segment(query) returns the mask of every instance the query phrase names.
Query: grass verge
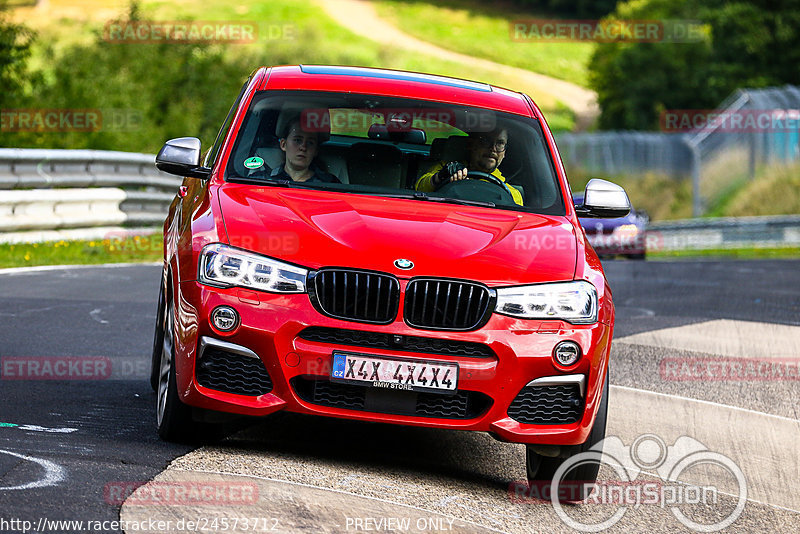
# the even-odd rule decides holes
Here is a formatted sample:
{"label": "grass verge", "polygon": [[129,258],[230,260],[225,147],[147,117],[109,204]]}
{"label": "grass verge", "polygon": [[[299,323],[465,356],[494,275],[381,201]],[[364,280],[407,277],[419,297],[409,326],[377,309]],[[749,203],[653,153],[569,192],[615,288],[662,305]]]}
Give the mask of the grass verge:
{"label": "grass verge", "polygon": [[511,26],[514,20],[538,19],[552,19],[550,15],[536,14],[522,10],[509,4],[488,3],[475,0],[467,1],[443,0],[433,3],[419,1],[379,0],[375,4],[380,15],[408,34],[450,50],[521,68],[571,82],[588,88],[587,66],[596,45],[589,42],[570,42],[562,43],[512,40]]}
{"label": "grass verge", "polygon": [[0,268],[7,268],[52,265],[77,265],[90,264],[147,262],[159,261],[162,257],[162,235],[159,233],[148,236],[135,236],[124,239],[114,239],[48,242],[42,243],[11,244],[5,243],[0,244]]}
{"label": "grass verge", "polygon": [[575,169],[568,172],[570,185],[573,192],[582,192],[591,178],[601,178],[622,186],[626,191],[634,209],[647,211],[652,221],[659,221],[690,218],[692,214],[692,194],[691,181],[687,179],[678,179],[655,173],[649,173],[639,176],[602,176],[595,173],[588,173],[580,169]]}
{"label": "grass verge", "polygon": [[753,181],[746,181],[726,203],[725,216],[778,215],[800,214],[800,164],[786,166],[782,165],[773,165],[760,170]]}
{"label": "grass verge", "polygon": [[680,260],[713,259],[745,259],[749,260],[762,259],[800,259],[800,247],[782,247],[778,248],[723,248],[703,250],[656,251],[647,251],[647,258],[650,260],[672,260],[676,259]]}

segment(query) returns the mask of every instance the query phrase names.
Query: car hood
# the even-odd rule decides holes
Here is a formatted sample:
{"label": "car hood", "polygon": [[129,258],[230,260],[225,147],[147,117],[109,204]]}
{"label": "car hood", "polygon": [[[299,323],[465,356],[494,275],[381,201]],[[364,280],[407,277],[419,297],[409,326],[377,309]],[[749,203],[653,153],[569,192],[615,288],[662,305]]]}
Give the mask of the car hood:
{"label": "car hood", "polygon": [[[429,276],[479,280],[490,285],[508,285],[572,279],[575,271],[576,243],[574,228],[566,217],[540,215],[495,209],[414,200],[394,199],[360,194],[284,189],[230,183],[220,186],[218,197],[230,244],[312,269],[328,266],[349,267],[392,273],[400,277]],[[396,259],[409,259],[415,266],[403,271],[394,265]]]}

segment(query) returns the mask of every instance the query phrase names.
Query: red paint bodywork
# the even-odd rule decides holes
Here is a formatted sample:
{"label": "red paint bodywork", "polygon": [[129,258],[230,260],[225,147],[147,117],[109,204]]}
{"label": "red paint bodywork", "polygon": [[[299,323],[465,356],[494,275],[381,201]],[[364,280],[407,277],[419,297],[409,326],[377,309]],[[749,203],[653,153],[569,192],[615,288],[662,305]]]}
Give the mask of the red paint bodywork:
{"label": "red paint bodywork", "polygon": [[[260,68],[251,78],[209,180],[185,179],[186,195],[173,200],[165,225],[165,265],[162,286],[171,290],[176,312],[176,363],[178,391],[184,403],[201,408],[261,417],[280,410],[361,420],[491,432],[501,439],[521,443],[572,445],[583,443],[592,428],[607,371],[614,321],[612,297],[600,263],[579,227],[565,173],[553,138],[539,109],[527,96],[495,87],[489,92],[379,78],[305,74],[297,67]],[[254,92],[271,89],[346,92],[405,97],[497,110],[538,119],[542,124],[566,206],[565,217],[478,207],[413,201],[327,191],[304,190],[226,183],[222,178],[235,137]],[[414,275],[477,280],[491,287],[586,279],[597,288],[599,317],[594,325],[574,325],[561,321],[530,321],[494,314],[484,327],[472,332],[437,332],[411,328],[403,321],[402,306],[395,321],[387,325],[369,325],[330,318],[316,311],[306,294],[283,295],[232,288],[220,289],[197,282],[198,256],[205,244],[226,243],[313,269],[325,266],[351,267],[395,274],[403,291],[410,276],[392,265],[396,258],[414,257]],[[394,415],[324,407],[303,402],[288,384],[297,375],[329,376],[332,350],[340,347],[298,339],[298,332],[312,325],[479,342],[490,346],[498,357],[490,361],[444,356],[435,358],[460,364],[459,389],[484,392],[494,400],[490,410],[474,420],[457,420]],[[275,385],[271,393],[253,398],[204,388],[195,381],[195,358],[200,336],[209,336],[254,349],[264,363]],[[586,374],[586,407],[581,421],[568,425],[534,425],[518,423],[507,415],[508,406],[523,386],[537,377]],[[209,324],[209,312],[221,303],[235,307],[243,321],[231,335],[218,332]],[[560,340],[574,340],[585,354],[573,369],[563,370],[553,362],[552,349]],[[403,352],[402,357],[431,359],[431,355]],[[368,349],[373,355],[397,355],[388,350]]]}

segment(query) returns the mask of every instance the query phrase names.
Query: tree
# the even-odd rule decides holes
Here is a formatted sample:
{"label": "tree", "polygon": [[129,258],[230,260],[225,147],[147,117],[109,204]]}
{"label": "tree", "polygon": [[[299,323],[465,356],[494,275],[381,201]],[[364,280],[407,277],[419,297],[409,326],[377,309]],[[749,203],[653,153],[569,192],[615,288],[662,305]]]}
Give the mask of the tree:
{"label": "tree", "polygon": [[[254,63],[245,57],[230,58],[224,46],[201,43],[147,42],[112,42],[99,30],[93,43],[74,45],[58,52],[48,49],[44,51],[48,68],[46,84],[37,91],[36,103],[31,107],[66,110],[90,110],[100,115],[99,127],[87,130],[74,129],[64,132],[41,131],[20,133],[17,138],[21,146],[44,146],[54,148],[87,148],[132,151],[156,152],[167,138],[191,135],[201,138],[206,146],[213,141],[220,125]],[[111,23],[128,24],[141,20],[138,6],[134,2],[125,17]]]}
{"label": "tree", "polygon": [[697,2],[666,0],[637,0],[619,4],[612,17],[621,20],[696,20],[704,25],[705,31],[699,41],[688,43],[645,43],[619,42],[599,44],[590,64],[590,83],[597,92],[601,111],[599,126],[604,129],[652,129],[658,126],[660,113],[667,109],[700,109],[713,108],[736,88],[800,83],[800,72],[797,68],[800,52],[796,44],[800,39],[800,12],[797,0],[783,1],[758,0],[732,3],[721,0],[701,0]]}
{"label": "tree", "polygon": [[0,2],[0,89],[0,108],[5,108],[17,105],[22,98],[28,79],[27,60],[30,55],[30,48],[35,36],[34,32],[24,25],[12,23],[7,19],[5,2]]}
{"label": "tree", "polygon": [[617,4],[617,0],[514,0],[519,4],[536,11],[548,11],[553,12],[565,17],[589,18],[593,18],[605,16],[612,12]]}

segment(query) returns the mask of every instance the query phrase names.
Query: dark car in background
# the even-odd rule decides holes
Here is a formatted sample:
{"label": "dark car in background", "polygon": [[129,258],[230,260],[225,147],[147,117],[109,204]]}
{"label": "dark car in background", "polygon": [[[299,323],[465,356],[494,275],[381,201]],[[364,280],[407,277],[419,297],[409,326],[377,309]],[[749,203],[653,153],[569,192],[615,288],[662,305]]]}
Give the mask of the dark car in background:
{"label": "dark car in background", "polygon": [[[621,255],[631,259],[646,259],[646,232],[649,221],[649,215],[643,210],[631,210],[627,216],[619,218],[589,218],[579,217],[579,221],[585,232],[589,242],[600,257],[607,257]],[[572,194],[575,205],[582,205],[584,196],[582,192]]]}

